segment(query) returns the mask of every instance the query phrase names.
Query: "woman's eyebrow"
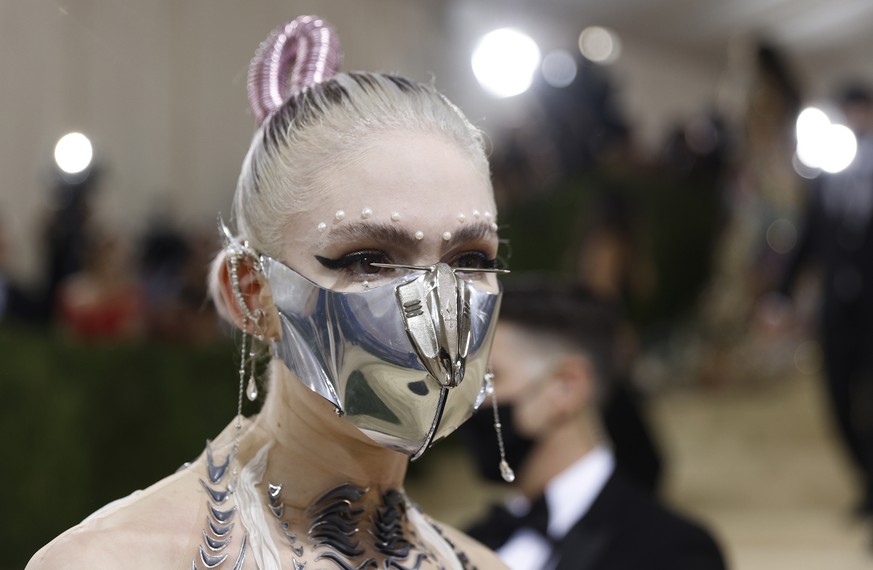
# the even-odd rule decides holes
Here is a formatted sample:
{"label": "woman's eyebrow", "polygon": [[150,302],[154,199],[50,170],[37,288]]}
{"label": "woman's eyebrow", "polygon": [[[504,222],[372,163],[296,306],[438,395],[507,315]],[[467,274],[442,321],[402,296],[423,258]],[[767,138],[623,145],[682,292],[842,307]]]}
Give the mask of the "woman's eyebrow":
{"label": "woman's eyebrow", "polygon": [[491,224],[483,221],[481,222],[465,223],[452,232],[452,237],[446,242],[445,247],[450,248],[462,244],[481,240],[492,237],[496,237],[497,234]]}
{"label": "woman's eyebrow", "polygon": [[364,242],[389,243],[409,248],[416,246],[419,242],[412,233],[396,225],[379,222],[360,222],[341,225],[331,230],[327,240],[329,245],[337,242],[344,243],[360,243]]}

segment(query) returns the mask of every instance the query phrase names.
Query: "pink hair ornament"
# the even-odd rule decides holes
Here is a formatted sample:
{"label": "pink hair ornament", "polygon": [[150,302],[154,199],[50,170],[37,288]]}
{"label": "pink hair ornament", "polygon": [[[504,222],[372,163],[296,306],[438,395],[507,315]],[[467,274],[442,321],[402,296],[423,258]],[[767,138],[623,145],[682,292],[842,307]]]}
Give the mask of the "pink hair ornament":
{"label": "pink hair ornament", "polygon": [[290,97],[312,85],[320,83],[333,77],[339,68],[342,58],[338,36],[333,28],[323,19],[313,15],[297,17],[292,21],[275,29],[259,47],[250,65],[248,76],[248,99],[259,125],[284,104]]}

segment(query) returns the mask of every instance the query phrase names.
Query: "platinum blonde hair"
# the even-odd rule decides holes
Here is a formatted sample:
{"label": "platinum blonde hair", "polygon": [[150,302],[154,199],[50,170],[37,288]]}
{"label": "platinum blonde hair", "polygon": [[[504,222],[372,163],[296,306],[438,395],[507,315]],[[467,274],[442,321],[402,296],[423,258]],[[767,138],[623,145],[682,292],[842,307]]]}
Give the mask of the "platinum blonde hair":
{"label": "platinum blonde hair", "polygon": [[487,179],[488,165],[481,132],[468,121],[460,110],[431,85],[418,83],[397,76],[357,72],[337,74],[325,82],[311,86],[294,95],[268,119],[256,133],[244,162],[237,186],[233,206],[233,216],[239,238],[246,240],[258,251],[274,257],[281,256],[283,230],[296,213],[305,212],[324,189],[318,186],[319,175],[356,158],[375,136],[390,136],[394,133],[431,133],[456,144]]}

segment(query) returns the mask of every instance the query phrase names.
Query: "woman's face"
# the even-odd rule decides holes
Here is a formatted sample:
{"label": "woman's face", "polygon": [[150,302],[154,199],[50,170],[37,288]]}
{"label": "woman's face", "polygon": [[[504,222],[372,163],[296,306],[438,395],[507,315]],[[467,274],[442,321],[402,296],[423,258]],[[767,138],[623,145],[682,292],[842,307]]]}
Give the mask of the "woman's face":
{"label": "woman's face", "polygon": [[286,238],[281,261],[322,287],[338,290],[351,291],[379,285],[398,276],[397,270],[373,267],[371,262],[429,266],[442,261],[454,267],[494,268],[498,245],[495,205],[487,173],[481,172],[456,144],[435,134],[392,132],[374,137],[358,158],[319,176],[318,184],[324,190],[312,200],[309,209],[294,216],[285,231]]}

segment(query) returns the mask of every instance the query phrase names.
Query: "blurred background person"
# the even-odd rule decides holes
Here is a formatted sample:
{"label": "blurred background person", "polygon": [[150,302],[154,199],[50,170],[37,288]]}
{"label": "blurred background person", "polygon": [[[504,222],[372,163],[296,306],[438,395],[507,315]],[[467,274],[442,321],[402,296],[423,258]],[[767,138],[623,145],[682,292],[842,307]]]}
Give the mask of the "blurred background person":
{"label": "blurred background person", "polygon": [[795,313],[791,299],[803,270],[815,266],[819,279],[819,313],[817,327],[823,350],[826,392],[838,433],[860,478],[861,495],[855,510],[858,515],[873,516],[873,222],[873,92],[865,82],[847,82],[835,98],[847,122],[857,138],[857,155],[846,169],[834,174],[824,172],[815,179],[805,212],[798,243],[786,267],[777,294],[764,297],[760,316],[763,321],[784,331],[790,330],[788,319]]}
{"label": "blurred background person", "polygon": [[0,324],[13,323],[19,324],[32,322],[38,318],[38,304],[21,284],[9,266],[9,257],[12,247],[5,229],[3,217],[0,213]]}
{"label": "blurred background person", "polygon": [[105,234],[95,239],[93,248],[87,253],[82,271],[73,272],[60,283],[57,298],[57,322],[63,330],[75,338],[112,340],[129,339],[143,334],[144,314],[144,305],[142,292],[125,250],[118,237]]}
{"label": "blurred background person", "polygon": [[[491,359],[506,462],[515,470],[517,494],[470,528],[470,534],[495,550],[512,569],[609,569],[650,568],[704,570],[725,568],[719,546],[705,528],[670,510],[626,476],[604,432],[597,402],[609,393],[616,365],[617,319],[612,309],[579,287],[544,278],[532,277],[507,281]],[[493,410],[485,405],[459,433],[484,477],[497,481],[501,477],[499,447],[496,441]]]}
{"label": "blurred background person", "polygon": [[46,320],[52,320],[59,309],[59,295],[64,283],[73,275],[85,270],[87,263],[96,261],[92,253],[96,247],[94,212],[98,186],[99,172],[89,165],[84,171],[73,175],[58,171],[48,200],[49,206],[44,213],[42,233],[43,274],[42,313]]}
{"label": "blurred background person", "polygon": [[699,303],[693,367],[704,383],[718,386],[733,382],[752,384],[784,377],[794,364],[777,358],[778,351],[766,339],[755,336],[752,324],[757,301],[762,293],[774,288],[795,244],[796,228],[802,213],[804,198],[804,179],[797,173],[793,164],[796,142],[794,129],[803,98],[803,87],[794,68],[792,57],[784,48],[766,37],[739,35],[730,43],[718,103],[735,139],[723,178],[724,196],[712,271]]}
{"label": "blurred background person", "polygon": [[627,475],[643,488],[657,494],[663,477],[663,460],[660,445],[647,417],[645,397],[632,380],[632,366],[639,352],[639,334],[627,316],[627,308],[638,296],[645,296],[651,285],[651,260],[640,252],[637,218],[626,198],[620,194],[607,192],[587,211],[589,220],[582,226],[587,229],[577,254],[577,274],[580,284],[614,311],[616,331],[603,333],[614,335],[615,355],[610,371],[609,387],[597,401],[604,427],[613,446],[617,461]]}
{"label": "blurred background person", "polygon": [[213,253],[218,247],[217,235],[213,227],[201,228],[194,227],[183,230],[168,214],[155,214],[139,240],[137,255],[138,269],[144,304],[144,329],[148,338],[158,341],[189,344],[194,343],[214,342],[220,338],[221,328],[218,320],[208,304],[206,287],[209,263]]}

